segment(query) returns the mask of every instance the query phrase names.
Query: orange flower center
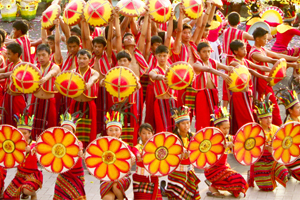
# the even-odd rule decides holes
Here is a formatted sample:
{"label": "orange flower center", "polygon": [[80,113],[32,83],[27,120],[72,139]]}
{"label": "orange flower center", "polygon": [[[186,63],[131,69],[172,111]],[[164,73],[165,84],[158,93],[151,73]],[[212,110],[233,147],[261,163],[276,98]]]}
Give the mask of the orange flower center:
{"label": "orange flower center", "polygon": [[164,146],[162,146],[158,148],[157,149],[155,153],[156,158],[159,160],[164,160],[168,155],[168,149]]}
{"label": "orange flower center", "polygon": [[52,148],[52,153],[55,157],[60,158],[62,158],[66,153],[66,149],[64,145],[60,143],[55,144]]}
{"label": "orange flower center", "polygon": [[212,144],[211,141],[210,141],[206,139],[207,140],[204,140],[200,143],[199,148],[200,151],[204,153],[208,152],[211,148]]}
{"label": "orange flower center", "polygon": [[11,140],[5,140],[3,143],[3,149],[6,153],[10,153],[14,152],[15,148],[15,145],[13,141]]}
{"label": "orange flower center", "polygon": [[291,136],[286,136],[283,141],[282,143],[282,147],[285,149],[289,149],[292,145],[293,144],[293,140]]}
{"label": "orange flower center", "polygon": [[245,149],[249,151],[253,149],[254,148],[256,144],[256,140],[253,138],[249,138],[245,141],[244,145]]}
{"label": "orange flower center", "polygon": [[109,165],[113,164],[116,160],[116,155],[111,151],[107,151],[102,154],[102,159],[104,163]]}

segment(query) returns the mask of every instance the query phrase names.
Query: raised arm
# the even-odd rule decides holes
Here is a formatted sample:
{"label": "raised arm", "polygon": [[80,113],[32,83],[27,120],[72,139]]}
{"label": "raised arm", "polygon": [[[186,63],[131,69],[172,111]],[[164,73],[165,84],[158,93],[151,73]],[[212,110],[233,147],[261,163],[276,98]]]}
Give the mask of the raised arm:
{"label": "raised arm", "polygon": [[151,32],[152,28],[151,27],[151,22],[150,22],[151,20],[149,16],[148,21],[148,27],[147,31],[148,29],[146,36],[146,43],[145,48],[143,53],[144,57],[146,60],[147,62],[149,58],[149,54],[151,46]]}
{"label": "raised arm", "polygon": [[176,37],[175,39],[173,49],[174,47],[174,53],[179,54],[181,49],[181,40],[183,28],[183,24],[182,22],[184,14],[184,6],[182,5],[180,5],[180,14],[179,16],[177,30]]}
{"label": "raised arm", "polygon": [[122,35],[120,25],[119,15],[118,13],[119,11],[117,7],[114,12],[115,18],[114,17],[116,36],[116,41],[118,45],[117,46],[117,53],[121,51],[122,49]]}
{"label": "raised arm", "polygon": [[[209,0],[206,3],[206,9],[204,14],[200,17],[199,18],[197,23],[197,27],[193,35],[192,40],[197,44],[201,41],[203,33],[204,33],[206,24],[207,24],[208,18],[211,11],[211,1]],[[202,21],[199,21],[200,20]]]}
{"label": "raised arm", "polygon": [[60,24],[62,31],[64,34],[66,38],[66,43],[71,35],[70,29],[68,25],[62,20],[62,17],[58,18],[60,19]]}
{"label": "raised arm", "polygon": [[62,56],[60,44],[61,38],[59,27],[59,24],[60,22],[57,18],[55,21],[54,19],[55,29],[55,49],[54,58],[56,63],[58,64],[62,64],[63,61],[63,57]]}
{"label": "raised arm", "polygon": [[[133,35],[136,36],[138,33],[139,32],[136,22],[133,17],[130,17],[129,21],[130,19],[130,28]],[[145,23],[145,20],[144,21]]]}
{"label": "raised arm", "polygon": [[47,30],[42,28],[41,29],[41,35],[42,43],[45,44],[47,43]]}
{"label": "raised arm", "polygon": [[90,29],[88,23],[86,21],[85,17],[82,17],[81,22],[81,30],[82,42],[83,48],[87,49],[92,52],[92,42],[90,36]]}
{"label": "raised arm", "polygon": [[125,33],[128,26],[130,19],[129,21],[129,17],[124,17],[123,22],[122,20],[120,27],[121,31],[121,35],[122,37]]}
{"label": "raised arm", "polygon": [[165,46],[169,47],[170,45],[171,40],[173,31],[173,24],[174,12],[172,9],[170,20],[169,18],[167,29],[167,35],[165,40],[164,43]]}
{"label": "raised arm", "polygon": [[[108,25],[108,29],[107,44],[107,48],[106,50],[107,56],[109,63],[112,63],[112,58],[111,60],[112,55],[112,51],[113,49],[112,44],[112,40],[113,26],[115,15],[113,15],[113,20],[112,18]],[[121,42],[121,44],[117,43],[117,49],[118,47],[119,46],[123,44]]]}
{"label": "raised arm", "polygon": [[138,49],[142,52],[144,52],[145,44],[145,40],[148,27],[149,11],[148,9],[147,12],[145,14],[144,18],[144,22],[142,26],[141,34],[138,42]]}

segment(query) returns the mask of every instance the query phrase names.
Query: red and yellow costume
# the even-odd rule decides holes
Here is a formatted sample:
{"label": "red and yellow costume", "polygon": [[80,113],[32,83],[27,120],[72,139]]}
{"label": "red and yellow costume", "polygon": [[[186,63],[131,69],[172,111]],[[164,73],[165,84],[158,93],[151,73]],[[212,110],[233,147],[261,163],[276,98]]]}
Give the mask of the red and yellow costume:
{"label": "red and yellow costume", "polygon": [[29,62],[33,64],[34,62],[34,58],[31,53],[31,44],[29,38],[25,35],[22,36],[16,39],[16,42],[19,43],[22,49],[22,54],[20,58],[22,60],[25,62]]}

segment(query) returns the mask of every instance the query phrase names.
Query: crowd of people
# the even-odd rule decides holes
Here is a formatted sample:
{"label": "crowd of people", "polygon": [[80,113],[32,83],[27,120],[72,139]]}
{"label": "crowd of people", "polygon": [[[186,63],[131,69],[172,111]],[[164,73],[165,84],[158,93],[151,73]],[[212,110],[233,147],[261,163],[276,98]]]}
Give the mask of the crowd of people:
{"label": "crowd of people", "polygon": [[[1,123],[17,127],[22,133],[27,142],[26,157],[23,163],[19,165],[15,177],[6,189],[4,185],[7,169],[0,167],[0,197],[7,199],[30,198],[37,199],[36,191],[42,187],[43,179],[35,152],[35,140],[48,128],[60,126],[72,131],[81,143],[80,158],[72,169],[58,175],[55,186],[54,199],[86,199],[84,184],[83,151],[96,138],[107,136],[119,139],[127,144],[132,153],[132,163],[136,165],[136,171],[131,177],[129,173],[120,180],[110,182],[100,181],[100,193],[102,199],[124,199],[132,178],[134,199],[161,199],[164,195],[171,199],[200,199],[199,180],[190,161],[187,149],[194,134],[191,129],[198,131],[207,127],[217,127],[226,137],[225,152],[217,163],[204,171],[208,188],[207,196],[220,197],[225,196],[219,191],[227,191],[236,197],[247,192],[248,187],[254,187],[254,181],[260,190],[273,191],[279,183],[285,187],[289,177],[300,181],[300,160],[285,166],[275,161],[272,154],[272,138],[281,125],[290,122],[300,122],[300,103],[294,90],[282,89],[276,95],[269,83],[272,79],[269,75],[271,68],[268,63],[274,64],[283,57],[287,62],[287,67],[293,68],[293,83],[299,84],[299,47],[288,48],[288,45],[294,35],[300,35],[300,30],[293,27],[296,17],[295,8],[291,3],[284,11],[283,24],[269,22],[260,18],[260,6],[257,1],[250,4],[251,17],[246,23],[246,31],[257,21],[262,21],[277,29],[276,41],[271,50],[264,47],[273,37],[269,31],[261,27],[256,28],[252,35],[239,29],[240,14],[232,11],[224,22],[217,22],[215,14],[218,8],[209,0],[204,3],[205,10],[198,19],[194,20],[185,17],[184,5],[179,5],[179,16],[177,20],[172,10],[171,18],[165,23],[160,24],[153,21],[147,7],[144,15],[137,18],[119,15],[119,9],[114,9],[108,25],[104,27],[93,27],[82,17],[78,25],[71,27],[67,25],[61,17],[54,20],[52,29],[41,29],[41,38],[34,41],[28,37],[29,27],[25,21],[16,21],[12,23],[12,30],[0,30],[0,74]],[[168,181],[159,182],[159,178],[150,174],[144,167],[142,153],[144,146],[151,137],[160,132],[170,132],[178,136],[184,148],[183,159],[173,172],[168,175]],[[227,154],[232,152],[234,136],[242,126],[250,122],[261,124],[267,139],[263,153],[259,161],[249,167],[248,181],[227,164]],[[126,98],[114,98],[107,90],[104,79],[110,70],[118,66],[130,69],[138,82],[136,91]],[[11,77],[14,68],[25,62],[30,63],[38,68],[42,77],[39,82],[40,88],[31,95],[24,94],[17,89]],[[167,85],[166,71],[175,62],[184,62],[193,68],[195,75],[193,82],[186,89],[174,90]],[[55,85],[56,78],[61,72],[69,73],[74,71],[81,75],[85,83],[84,91],[80,96],[73,98],[67,97],[57,92]],[[232,92],[227,86],[234,81],[230,77],[230,73],[241,65],[246,66],[251,75],[250,83],[242,92]],[[284,104],[286,111],[286,119],[282,122],[278,102]],[[65,42],[68,50],[66,59],[62,54],[61,42]],[[223,80],[221,107],[218,90],[220,80]],[[219,33],[224,27],[223,40],[219,42]],[[248,40],[255,41],[253,46],[249,45]],[[193,118],[196,126],[191,128]],[[82,113],[78,121],[78,112]]]}

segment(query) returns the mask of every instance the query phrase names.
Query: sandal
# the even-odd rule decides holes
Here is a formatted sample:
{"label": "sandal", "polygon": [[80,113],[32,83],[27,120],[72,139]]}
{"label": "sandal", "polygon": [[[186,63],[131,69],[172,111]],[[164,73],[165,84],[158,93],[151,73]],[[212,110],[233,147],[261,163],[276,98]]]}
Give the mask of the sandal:
{"label": "sandal", "polygon": [[209,180],[208,180],[206,178],[205,183],[206,183],[209,188],[212,184]]}
{"label": "sandal", "polygon": [[207,194],[207,196],[218,198],[224,198],[225,197],[224,194],[219,193],[221,192],[213,192],[213,193],[209,191],[210,192],[205,193]]}

